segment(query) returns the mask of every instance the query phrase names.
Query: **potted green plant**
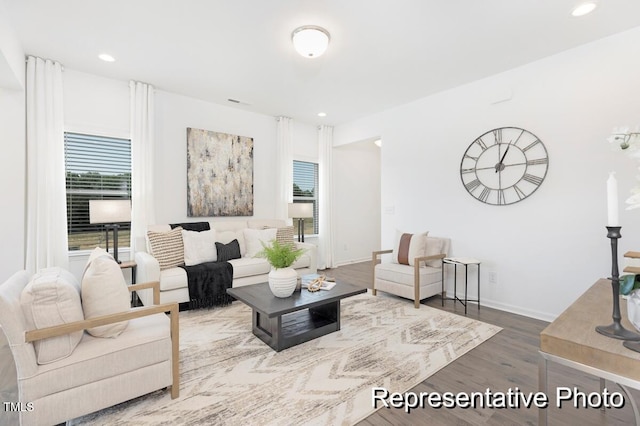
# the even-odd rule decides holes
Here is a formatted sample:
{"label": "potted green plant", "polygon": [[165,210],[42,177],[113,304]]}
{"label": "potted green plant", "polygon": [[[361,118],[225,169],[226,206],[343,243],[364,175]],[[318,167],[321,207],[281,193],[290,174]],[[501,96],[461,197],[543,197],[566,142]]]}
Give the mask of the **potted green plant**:
{"label": "potted green plant", "polygon": [[270,288],[274,296],[284,298],[289,297],[295,290],[297,282],[297,272],[290,266],[306,251],[291,244],[282,244],[275,240],[268,245],[262,243],[263,249],[257,256],[266,258],[272,267],[268,280]]}

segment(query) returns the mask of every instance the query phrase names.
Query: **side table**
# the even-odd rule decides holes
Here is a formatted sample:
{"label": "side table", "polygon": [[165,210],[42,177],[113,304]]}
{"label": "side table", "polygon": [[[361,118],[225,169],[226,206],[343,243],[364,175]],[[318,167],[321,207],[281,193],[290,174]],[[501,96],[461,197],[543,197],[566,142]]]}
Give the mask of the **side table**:
{"label": "side table", "polygon": [[[476,302],[479,310],[480,308],[480,266],[481,262],[478,260],[473,258],[459,257],[442,258],[442,287],[441,292],[442,306],[444,306],[444,300],[454,300],[454,305],[456,301],[461,303],[465,309],[465,316],[467,313],[467,306],[468,302]],[[477,299],[470,300],[467,296],[468,284],[468,265],[476,265],[477,269]],[[444,271],[447,264],[454,265],[454,297],[450,298],[445,297],[444,281]],[[460,265],[464,265],[465,269],[465,280],[464,301],[457,297],[457,267]]]}
{"label": "side table", "polygon": [[[131,269],[131,285],[136,284],[136,279],[137,263],[134,261],[122,261],[119,265],[122,270]],[[134,307],[138,306],[137,301],[138,299],[135,291],[132,291],[131,294],[132,299],[131,302],[131,306]]]}

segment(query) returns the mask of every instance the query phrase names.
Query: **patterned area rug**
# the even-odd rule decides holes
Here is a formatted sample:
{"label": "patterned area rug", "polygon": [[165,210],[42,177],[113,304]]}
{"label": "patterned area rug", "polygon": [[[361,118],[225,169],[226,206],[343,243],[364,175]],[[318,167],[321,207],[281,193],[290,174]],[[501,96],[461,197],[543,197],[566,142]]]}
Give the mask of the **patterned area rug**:
{"label": "patterned area rug", "polygon": [[168,391],[158,391],[76,420],[71,424],[122,425],[198,424],[207,425],[285,425],[302,424],[325,425],[354,424],[374,412],[371,402],[371,387],[385,387],[391,392],[407,391],[449,363],[499,332],[499,327],[424,306],[415,310],[412,302],[365,294],[342,300],[341,330],[292,348],[276,353],[251,333],[251,310],[238,301],[228,307],[180,313],[181,390],[179,398],[172,401]]}

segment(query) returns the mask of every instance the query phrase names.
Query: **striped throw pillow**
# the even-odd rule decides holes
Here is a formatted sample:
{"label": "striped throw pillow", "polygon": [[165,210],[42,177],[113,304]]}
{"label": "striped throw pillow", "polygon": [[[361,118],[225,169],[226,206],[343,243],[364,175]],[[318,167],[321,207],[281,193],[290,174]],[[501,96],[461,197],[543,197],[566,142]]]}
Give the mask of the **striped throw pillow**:
{"label": "striped throw pillow", "polygon": [[397,235],[396,244],[393,250],[392,259],[393,263],[403,264],[413,266],[415,257],[424,256],[425,254],[426,240],[428,232],[417,234],[402,233],[398,230]]}
{"label": "striped throw pillow", "polygon": [[166,232],[147,231],[152,256],[159,262],[160,270],[176,267],[184,264],[184,250],[181,226]]}
{"label": "striped throw pillow", "polygon": [[286,226],[288,227],[277,228],[276,237],[276,241],[281,245],[285,245],[293,247],[295,246],[293,235],[294,235],[294,230],[293,226]]}

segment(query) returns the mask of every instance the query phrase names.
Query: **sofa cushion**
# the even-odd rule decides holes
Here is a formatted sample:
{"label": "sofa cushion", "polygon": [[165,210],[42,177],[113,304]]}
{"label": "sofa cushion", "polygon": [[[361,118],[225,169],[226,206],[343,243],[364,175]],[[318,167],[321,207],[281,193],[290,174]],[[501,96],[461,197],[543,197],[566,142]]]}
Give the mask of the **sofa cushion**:
{"label": "sofa cushion", "polygon": [[[414,267],[406,265],[394,263],[382,263],[375,266],[375,278],[414,287]],[[442,268],[422,267],[419,269],[421,286],[441,282],[442,276]]]}
{"label": "sofa cushion", "polygon": [[310,255],[306,252],[305,252],[293,263],[291,267],[295,269],[306,268],[310,267],[311,263],[311,259]]}
{"label": "sofa cushion", "polygon": [[235,239],[227,244],[225,244],[218,242],[215,243],[217,251],[217,261],[220,262],[228,261],[232,259],[237,259],[241,258],[241,254],[239,245],[238,240]]}
{"label": "sofa cushion", "polygon": [[185,269],[179,267],[175,267],[160,271],[160,290],[164,291],[187,287],[188,283]]}
{"label": "sofa cushion", "polygon": [[[84,316],[80,296],[80,287],[75,277],[69,272],[61,268],[47,268],[34,275],[21,294],[20,301],[26,324],[29,330],[44,328],[83,320]],[[60,360],[71,355],[83,336],[83,330],[64,335],[35,341],[34,346],[38,364],[46,364]]]}
{"label": "sofa cushion", "polygon": [[239,278],[270,273],[271,267],[267,260],[263,258],[255,258],[243,257],[245,258],[234,259],[229,261],[233,266],[233,276],[234,280]]}
{"label": "sofa cushion", "polygon": [[392,255],[392,262],[395,263],[413,266],[415,257],[424,256],[425,250],[426,239],[428,232],[417,234],[404,233],[400,231],[397,231],[396,242]]}
{"label": "sofa cushion", "polygon": [[184,251],[184,264],[187,266],[197,265],[206,262],[217,261],[217,252],[215,244],[215,230],[195,231],[190,231],[182,229],[182,236]]}
{"label": "sofa cushion", "polygon": [[[82,279],[82,305],[85,319],[106,315],[130,310],[130,295],[122,271],[119,266],[111,256],[104,255],[96,258],[89,264]],[[127,326],[128,320],[118,323],[87,329],[87,332],[96,337],[117,337]]]}
{"label": "sofa cushion", "polygon": [[152,256],[157,259],[161,270],[177,266],[184,264],[184,249],[182,237],[182,227],[178,227],[166,232],[147,231]]}
{"label": "sofa cushion", "polygon": [[244,234],[246,247],[246,254],[242,257],[247,257],[252,258],[257,256],[263,249],[263,245],[269,245],[276,239],[277,229],[273,228],[260,230],[247,228],[243,230]]}

